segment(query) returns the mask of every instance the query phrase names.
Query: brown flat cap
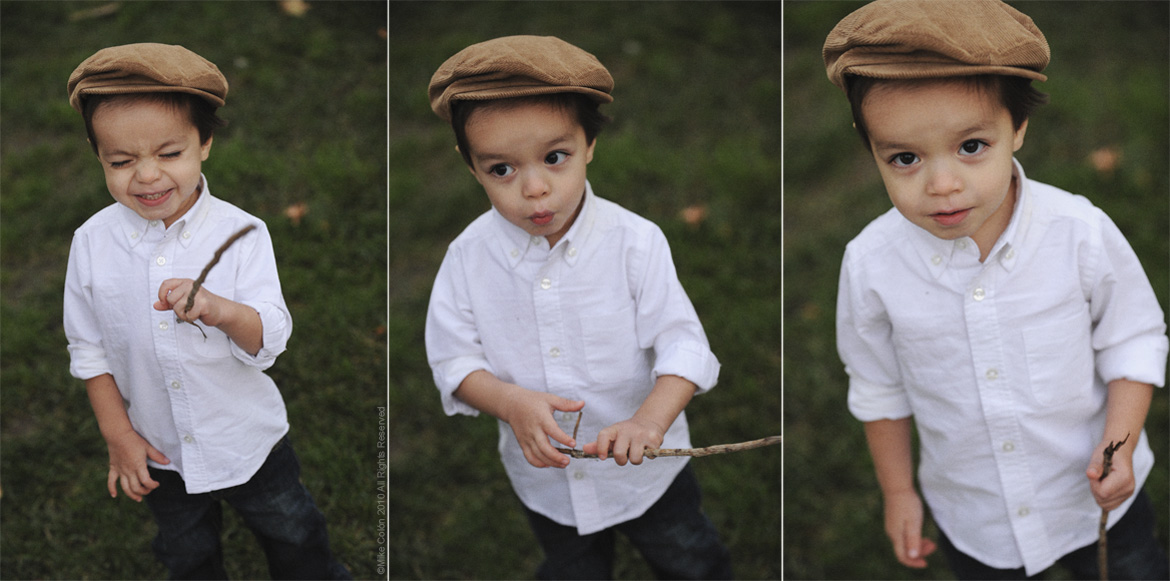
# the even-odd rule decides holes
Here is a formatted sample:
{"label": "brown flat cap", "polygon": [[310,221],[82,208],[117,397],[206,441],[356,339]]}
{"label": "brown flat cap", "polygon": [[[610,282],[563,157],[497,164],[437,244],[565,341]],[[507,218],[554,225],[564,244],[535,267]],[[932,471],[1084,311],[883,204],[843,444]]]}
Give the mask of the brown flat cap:
{"label": "brown flat cap", "polygon": [[1040,73],[1049,62],[1050,52],[1046,39],[1031,18],[999,0],[877,0],[853,12],[840,21],[829,34],[823,48],[823,56],[829,79],[842,90],[846,90],[845,76],[854,75],[885,79],[911,79],[988,74],[1016,76],[1043,81],[1048,78]]}
{"label": "brown flat cap", "polygon": [[67,85],[72,107],[81,113],[83,98],[88,95],[107,95],[158,92],[182,92],[197,95],[217,106],[223,106],[228,90],[227,80],[216,65],[182,46],[151,43],[138,43],[111,47],[100,50],[81,63],[71,74]]}
{"label": "brown flat cap", "polygon": [[432,77],[428,90],[431,107],[444,120],[451,121],[451,102],[457,100],[488,100],[567,92],[582,93],[601,103],[612,102],[613,79],[607,69],[591,54],[558,38],[550,36],[509,36],[474,44],[460,51],[443,63]]}

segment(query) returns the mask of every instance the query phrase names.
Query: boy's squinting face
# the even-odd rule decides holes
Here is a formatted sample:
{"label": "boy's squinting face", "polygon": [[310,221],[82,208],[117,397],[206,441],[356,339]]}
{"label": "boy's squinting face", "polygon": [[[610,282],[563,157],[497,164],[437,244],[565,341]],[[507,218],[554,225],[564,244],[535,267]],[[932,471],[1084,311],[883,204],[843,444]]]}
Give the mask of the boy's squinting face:
{"label": "boy's squinting face", "polygon": [[585,190],[586,166],[591,161],[595,143],[587,143],[584,131],[569,111],[536,101],[510,105],[487,107],[475,110],[466,122],[465,131],[472,164],[471,172],[484,188],[493,206],[510,222],[534,236],[545,236],[551,248],[569,230],[581,206]]}
{"label": "boy's squinting face", "polygon": [[94,135],[98,143],[98,153],[109,190],[114,199],[147,220],[161,220],[168,227],[194,205],[197,199],[196,188],[199,183],[202,162],[208,158],[212,139],[200,144],[198,131],[183,111],[161,103],[139,100],[104,103],[95,111],[92,122]]}
{"label": "boy's squinting face", "polygon": [[1014,130],[1010,114],[994,93],[965,83],[952,81],[886,82],[876,84],[863,101],[862,111],[869,133],[874,157],[891,200],[902,215],[935,236],[946,240],[973,237],[984,259],[1010,221],[1015,199],[1012,156],[1022,145],[1028,121]]}

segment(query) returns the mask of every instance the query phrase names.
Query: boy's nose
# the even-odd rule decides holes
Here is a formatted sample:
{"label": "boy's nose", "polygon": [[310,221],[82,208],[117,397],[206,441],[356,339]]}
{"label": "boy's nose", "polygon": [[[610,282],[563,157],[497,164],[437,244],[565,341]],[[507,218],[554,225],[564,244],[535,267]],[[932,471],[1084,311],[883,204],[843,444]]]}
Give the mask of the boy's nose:
{"label": "boy's nose", "polygon": [[527,174],[522,183],[522,194],[527,198],[538,198],[543,197],[549,194],[550,188],[548,180],[539,172],[534,171]]}
{"label": "boy's nose", "polygon": [[963,185],[960,176],[950,164],[946,162],[939,162],[932,165],[928,174],[927,189],[927,193],[931,195],[948,195],[962,190]]}
{"label": "boy's nose", "polygon": [[137,165],[136,178],[139,182],[148,183],[155,181],[159,178],[160,173],[157,165],[149,161],[142,161]]}

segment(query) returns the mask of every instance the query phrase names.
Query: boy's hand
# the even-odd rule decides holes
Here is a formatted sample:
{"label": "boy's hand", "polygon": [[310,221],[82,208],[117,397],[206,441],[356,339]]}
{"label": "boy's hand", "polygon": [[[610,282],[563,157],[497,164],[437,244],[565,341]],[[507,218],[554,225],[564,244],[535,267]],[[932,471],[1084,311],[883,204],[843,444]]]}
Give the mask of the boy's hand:
{"label": "boy's hand", "polygon": [[921,537],[924,515],[921,499],[913,489],[902,492],[884,495],[885,530],[893,544],[896,556],[899,562],[906,566],[914,568],[925,568],[927,564],[925,558],[936,550],[936,545],[932,540]]}
{"label": "boy's hand", "polygon": [[642,463],[645,448],[659,448],[664,440],[665,430],[654,422],[636,417],[610,426],[600,431],[596,442],[591,442],[584,445],[583,450],[586,454],[597,454],[603,461],[611,453],[619,466],[623,466],[628,462],[638,466]]}
{"label": "boy's hand", "polygon": [[132,429],[107,439],[110,462],[110,468],[107,482],[108,490],[112,498],[117,498],[116,486],[119,482],[128,497],[138,502],[142,502],[142,498],[160,485],[150,477],[145,458],[149,458],[160,464],[169,464],[169,459],[148,443]]}
{"label": "boy's hand", "polygon": [[1089,480],[1090,489],[1098,505],[1104,510],[1113,510],[1117,508],[1134,493],[1136,487],[1132,465],[1132,457],[1136,444],[1131,442],[1117,449],[1113,455],[1110,473],[1102,480],[1100,479],[1103,469],[1103,451],[1111,443],[1103,440],[1093,451],[1089,465],[1086,470],[1086,476]]}
{"label": "boy's hand", "polygon": [[168,279],[161,284],[158,293],[158,300],[153,306],[155,310],[164,311],[173,310],[178,319],[190,323],[200,321],[213,327],[218,326],[222,319],[223,303],[224,299],[201,287],[195,296],[195,300],[190,311],[186,311],[187,298],[194,283],[193,279]]}
{"label": "boy's hand", "polygon": [[578,412],[585,406],[585,401],[573,401],[551,394],[519,388],[513,390],[507,402],[504,414],[501,418],[509,424],[528,462],[536,468],[550,467],[565,468],[569,463],[569,456],[557,451],[549,441],[550,437],[570,448],[576,447],[576,441],[562,430],[555,420],[553,415],[556,411],[567,412]]}

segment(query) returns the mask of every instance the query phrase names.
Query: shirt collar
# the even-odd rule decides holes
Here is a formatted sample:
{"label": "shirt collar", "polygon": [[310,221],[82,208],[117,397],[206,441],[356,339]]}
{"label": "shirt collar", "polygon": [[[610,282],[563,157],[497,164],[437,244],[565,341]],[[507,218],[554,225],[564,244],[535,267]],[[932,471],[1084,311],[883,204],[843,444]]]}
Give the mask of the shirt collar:
{"label": "shirt collar", "polygon": [[[1007,227],[993,246],[985,262],[987,265],[993,261],[1009,272],[1019,260],[1018,241],[1022,239],[1031,220],[1032,206],[1030,188],[1021,164],[1013,158],[1013,173],[1017,186],[1017,194],[1012,216]],[[974,242],[969,236],[955,240],[945,240],[935,236],[906,219],[905,224],[912,232],[913,247],[936,280],[945,272],[956,255],[965,252],[978,252]]]}
{"label": "shirt collar", "polygon": [[134,247],[146,237],[151,228],[156,228],[162,231],[178,231],[178,239],[181,245],[188,247],[194,239],[200,227],[204,224],[210,205],[208,201],[211,195],[206,177],[202,173],[200,182],[202,190],[194,205],[168,228],[164,227],[162,221],[156,220],[148,220],[140,216],[130,208],[122,204],[118,204],[123,232],[130,246]]}
{"label": "shirt collar", "polygon": [[[500,250],[504,255],[510,268],[515,268],[530,250],[541,245],[548,245],[544,236],[531,236],[523,229],[511,223],[493,207],[491,211]],[[580,256],[580,251],[593,228],[595,209],[595,196],[587,180],[583,206],[572,226],[550,251],[550,253],[559,252],[570,266],[575,265]]]}

